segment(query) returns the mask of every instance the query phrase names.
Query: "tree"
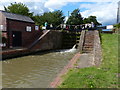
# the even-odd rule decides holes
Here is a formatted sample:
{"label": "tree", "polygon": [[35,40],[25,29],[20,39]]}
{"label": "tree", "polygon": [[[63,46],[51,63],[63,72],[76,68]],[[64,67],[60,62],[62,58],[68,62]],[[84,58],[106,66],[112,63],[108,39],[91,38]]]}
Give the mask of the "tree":
{"label": "tree", "polygon": [[60,10],[57,11],[55,11],[51,14],[54,14],[50,17],[52,17],[51,20],[52,21],[51,24],[52,22],[54,26],[57,26],[65,22],[64,21],[65,16],[64,16],[62,11]]}
{"label": "tree", "polygon": [[116,28],[120,28],[120,23],[116,24],[113,26]]}
{"label": "tree", "polygon": [[80,13],[80,10],[79,9],[75,9],[71,14],[71,15],[68,19],[67,24],[72,25],[79,25],[83,23],[83,19]]}
{"label": "tree", "polygon": [[55,28],[56,27],[62,23],[64,22],[64,20],[65,16],[63,16],[63,12],[59,10],[52,12],[46,12],[42,15],[37,15],[33,16],[34,21],[39,25],[44,25],[44,24],[47,20],[48,24],[52,24]]}
{"label": "tree", "polygon": [[25,4],[21,3],[11,3],[11,5],[7,7],[4,6],[4,10],[8,12],[19,14],[31,17],[33,16],[33,13],[30,13],[29,9],[28,8]]}
{"label": "tree", "polygon": [[115,33],[120,33],[120,29],[119,31],[120,27],[120,23],[118,23],[114,25],[114,29],[113,29]]}
{"label": "tree", "polygon": [[32,17],[36,24],[37,25],[42,25],[43,23],[42,24],[43,19],[42,21],[42,16],[41,16],[37,14],[38,15],[36,15]]}
{"label": "tree", "polygon": [[84,18],[83,20],[83,24],[90,23],[92,22],[87,18]]}
{"label": "tree", "polygon": [[89,16],[88,18],[84,18],[83,22],[84,24],[93,22],[95,26],[95,27],[99,25],[103,25],[102,24],[98,22],[96,16]]}

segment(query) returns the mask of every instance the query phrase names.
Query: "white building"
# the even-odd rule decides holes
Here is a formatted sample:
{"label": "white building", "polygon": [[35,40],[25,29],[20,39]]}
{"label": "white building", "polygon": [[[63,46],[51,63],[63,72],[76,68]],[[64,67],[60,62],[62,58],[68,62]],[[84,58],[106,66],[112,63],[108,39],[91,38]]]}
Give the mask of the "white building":
{"label": "white building", "polygon": [[108,25],[107,24],[106,29],[113,29],[115,27],[112,25]]}

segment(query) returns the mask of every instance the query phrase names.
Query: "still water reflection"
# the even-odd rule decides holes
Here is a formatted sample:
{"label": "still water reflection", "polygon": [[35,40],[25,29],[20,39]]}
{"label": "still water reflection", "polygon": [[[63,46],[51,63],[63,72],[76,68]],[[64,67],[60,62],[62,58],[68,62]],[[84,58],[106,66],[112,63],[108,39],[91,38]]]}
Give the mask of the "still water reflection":
{"label": "still water reflection", "polygon": [[5,61],[2,62],[2,66],[3,72],[2,71],[3,78],[2,76],[3,81],[2,81],[4,89],[5,88],[45,88],[49,87],[50,82],[53,81],[53,80],[60,71],[66,64],[67,66],[68,61],[73,57],[76,51],[74,50],[69,52],[69,50],[65,50],[61,51],[53,52],[41,55],[40,53],[39,53],[32,55],[22,57],[18,58],[12,59]]}

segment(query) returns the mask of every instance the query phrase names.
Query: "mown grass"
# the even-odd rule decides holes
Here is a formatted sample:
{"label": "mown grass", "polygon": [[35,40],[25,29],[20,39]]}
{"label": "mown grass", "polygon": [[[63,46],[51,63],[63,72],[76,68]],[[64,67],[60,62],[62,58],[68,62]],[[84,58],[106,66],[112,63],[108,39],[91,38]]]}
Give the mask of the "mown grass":
{"label": "mown grass", "polygon": [[116,34],[103,34],[101,35],[102,39],[102,49],[103,59],[101,65],[98,67],[91,67],[80,69],[75,69],[75,68],[70,70],[64,77],[63,75],[64,82],[59,86],[57,87],[62,88],[118,88],[118,35]]}

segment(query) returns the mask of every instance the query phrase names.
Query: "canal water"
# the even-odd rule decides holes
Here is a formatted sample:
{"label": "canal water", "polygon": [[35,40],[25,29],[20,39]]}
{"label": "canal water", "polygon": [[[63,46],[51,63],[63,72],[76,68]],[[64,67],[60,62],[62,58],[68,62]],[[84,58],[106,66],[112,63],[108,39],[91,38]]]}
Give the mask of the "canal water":
{"label": "canal water", "polygon": [[35,53],[37,54],[22,57],[11,59],[4,61],[2,61],[2,84],[3,88],[48,88],[50,84],[61,70],[63,69],[65,65],[67,65],[70,59],[74,56],[77,51],[75,49],[71,49],[69,50],[58,50],[51,52],[42,54],[40,53]]}

